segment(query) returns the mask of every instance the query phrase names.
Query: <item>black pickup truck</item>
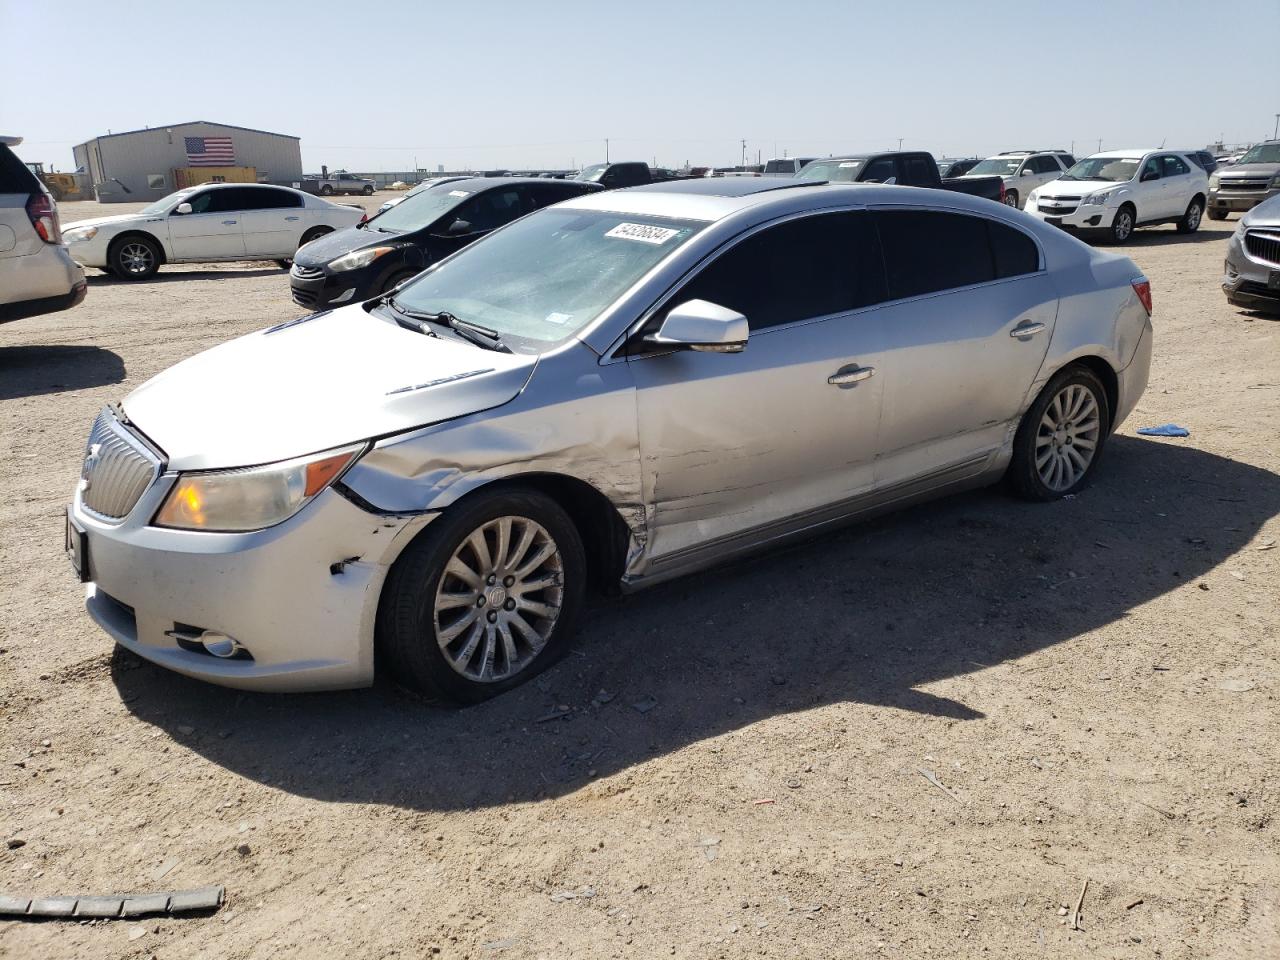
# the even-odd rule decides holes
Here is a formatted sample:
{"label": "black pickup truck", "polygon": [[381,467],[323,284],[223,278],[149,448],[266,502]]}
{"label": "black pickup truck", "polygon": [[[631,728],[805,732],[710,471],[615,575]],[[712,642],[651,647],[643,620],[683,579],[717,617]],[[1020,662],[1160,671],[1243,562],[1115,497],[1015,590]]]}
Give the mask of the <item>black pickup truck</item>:
{"label": "black pickup truck", "polygon": [[648,164],[641,162],[615,162],[595,164],[584,168],[573,180],[597,183],[608,189],[628,187],[679,179],[684,179],[672,171],[659,168],[651,168]]}
{"label": "black pickup truck", "polygon": [[811,181],[885,183],[950,190],[1002,202],[1004,194],[1003,178],[998,176],[941,179],[934,156],[925,152],[884,152],[814,160],[796,175],[795,179]]}

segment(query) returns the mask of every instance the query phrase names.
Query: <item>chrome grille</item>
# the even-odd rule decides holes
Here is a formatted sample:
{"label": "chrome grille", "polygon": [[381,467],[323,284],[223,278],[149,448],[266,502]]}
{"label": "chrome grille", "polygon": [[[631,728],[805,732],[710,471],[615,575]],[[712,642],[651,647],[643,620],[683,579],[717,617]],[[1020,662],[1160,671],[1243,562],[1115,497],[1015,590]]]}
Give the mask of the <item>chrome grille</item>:
{"label": "chrome grille", "polygon": [[1259,191],[1266,190],[1271,180],[1269,176],[1258,178],[1246,178],[1242,177],[1230,178],[1221,178],[1219,184],[1219,190],[1238,191]]}
{"label": "chrome grille", "polygon": [[89,437],[79,487],[81,502],[85,509],[104,519],[120,520],[126,517],[159,473],[161,462],[120,422],[109,408],[104,408],[95,421]]}
{"label": "chrome grille", "polygon": [[295,261],[291,269],[292,274],[301,279],[319,279],[324,277],[324,273],[323,268],[303,266]]}
{"label": "chrome grille", "polygon": [[1280,231],[1265,232],[1247,231],[1244,240],[1246,249],[1252,258],[1280,267]]}

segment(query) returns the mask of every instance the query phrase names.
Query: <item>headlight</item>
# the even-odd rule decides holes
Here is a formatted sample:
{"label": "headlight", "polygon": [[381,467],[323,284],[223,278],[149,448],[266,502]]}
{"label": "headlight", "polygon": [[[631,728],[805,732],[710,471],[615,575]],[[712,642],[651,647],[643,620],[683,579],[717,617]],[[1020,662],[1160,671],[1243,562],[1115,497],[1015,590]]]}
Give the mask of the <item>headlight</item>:
{"label": "headlight", "polygon": [[1216,171],[1209,176],[1209,185],[1212,189],[1218,187],[1220,182],[1220,176]]}
{"label": "headlight", "polygon": [[156,526],[193,530],[236,532],[256,530],[275,525],[290,518],[345,471],[364,449],[364,443],[266,466],[181,474],[153,521]]}
{"label": "headlight", "polygon": [[378,246],[369,248],[360,249],[344,255],[333,260],[327,265],[334,271],[348,271],[362,268],[368,265],[381,256],[392,251],[394,248],[390,246]]}
{"label": "headlight", "polygon": [[1033,204],[1037,202],[1039,195],[1038,190],[1033,190],[1028,197],[1028,202]]}
{"label": "headlight", "polygon": [[98,232],[98,228],[93,226],[88,227],[74,228],[64,231],[63,236],[64,241],[69,242],[76,242],[89,240],[96,236]]}
{"label": "headlight", "polygon": [[1114,195],[1115,191],[1100,191],[1084,197],[1080,204],[1083,206],[1102,205],[1106,205]]}
{"label": "headlight", "polygon": [[1269,186],[1271,188],[1280,188],[1280,174],[1278,174],[1271,179]]}

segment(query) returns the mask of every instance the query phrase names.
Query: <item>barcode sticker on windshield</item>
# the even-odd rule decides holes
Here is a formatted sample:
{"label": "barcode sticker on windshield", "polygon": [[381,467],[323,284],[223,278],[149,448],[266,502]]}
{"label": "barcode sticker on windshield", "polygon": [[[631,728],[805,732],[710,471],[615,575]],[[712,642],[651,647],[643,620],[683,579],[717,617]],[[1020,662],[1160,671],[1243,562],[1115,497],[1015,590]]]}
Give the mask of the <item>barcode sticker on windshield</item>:
{"label": "barcode sticker on windshield", "polygon": [[656,245],[664,243],[679,233],[679,229],[664,228],[652,225],[632,223],[620,223],[604,235],[608,237],[627,239]]}
{"label": "barcode sticker on windshield", "polygon": [[855,161],[853,162],[843,162],[839,164],[839,168],[855,168],[861,165],[862,161]]}
{"label": "barcode sticker on windshield", "polygon": [[449,196],[460,197],[466,197],[470,195],[470,191],[460,190],[454,190],[449,192]]}
{"label": "barcode sticker on windshield", "polygon": [[545,317],[545,322],[560,325],[564,324],[572,319],[572,315],[558,312],[552,312]]}

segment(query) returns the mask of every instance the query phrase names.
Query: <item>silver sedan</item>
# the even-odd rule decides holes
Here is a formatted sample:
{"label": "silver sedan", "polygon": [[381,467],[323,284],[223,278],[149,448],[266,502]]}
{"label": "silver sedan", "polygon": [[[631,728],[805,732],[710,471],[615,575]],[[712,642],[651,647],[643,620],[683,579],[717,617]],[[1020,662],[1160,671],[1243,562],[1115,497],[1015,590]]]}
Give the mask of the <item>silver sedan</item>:
{"label": "silver sedan", "polygon": [[1271,313],[1280,313],[1280,194],[1256,206],[1242,217],[1236,230],[1229,239],[1224,265],[1223,290],[1231,304],[1247,309]]}
{"label": "silver sedan", "polygon": [[85,584],[89,614],[122,646],[177,672],[231,686],[279,691],[368,685],[376,664],[406,684],[462,703],[484,699],[528,679],[562,653],[588,586],[632,590],[875,511],[1003,479],[1015,495],[1044,502],[1078,491],[1095,471],[1108,436],[1133,408],[1147,384],[1152,345],[1150,285],[1129,259],[1095,250],[1017,210],[947,191],[729,178],[672,183],[588,196],[531,214],[454,255],[385,297],[284,323],[204,352],[153,378],[97,417],[67,523],[67,551]]}

